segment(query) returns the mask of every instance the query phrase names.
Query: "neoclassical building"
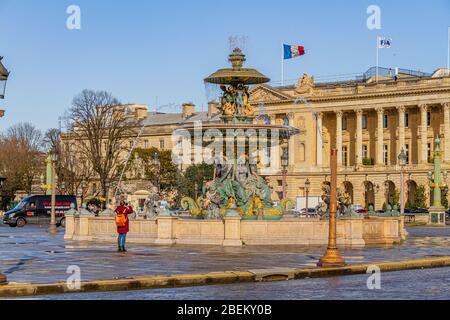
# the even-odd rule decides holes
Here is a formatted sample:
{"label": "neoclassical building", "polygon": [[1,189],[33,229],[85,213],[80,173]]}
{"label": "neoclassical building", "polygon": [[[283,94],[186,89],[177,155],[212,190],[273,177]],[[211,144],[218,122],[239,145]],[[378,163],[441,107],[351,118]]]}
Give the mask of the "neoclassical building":
{"label": "neoclassical building", "polygon": [[[408,163],[405,169],[405,202],[413,203],[417,186],[424,185],[429,193],[428,172],[433,169],[432,162],[435,138],[441,136],[443,144],[444,170],[450,170],[450,77],[447,69],[441,69],[431,74],[402,70],[381,69],[378,82],[372,70],[354,80],[329,83],[321,83],[306,74],[294,85],[279,87],[262,85],[252,88],[250,102],[257,108],[259,116],[257,121],[288,125],[299,129],[300,133],[278,147],[270,156],[272,162],[278,170],[261,170],[262,175],[267,178],[273,191],[273,199],[277,201],[282,194],[283,179],[280,156],[286,151],[290,156],[287,176],[287,196],[293,199],[306,197],[305,183],[308,178],[311,183],[310,196],[320,197],[322,186],[330,181],[329,152],[334,148],[338,149],[339,185],[351,195],[353,203],[367,207],[371,203],[379,210],[387,203],[392,202],[400,189],[400,168],[397,157],[403,148],[406,152]],[[139,140],[138,148],[156,148],[170,150],[174,148],[173,131],[182,126],[199,121],[209,123],[218,123],[220,119],[216,103],[210,102],[206,112],[197,112],[193,103],[184,103],[181,113],[171,114],[149,112],[147,105],[129,105],[123,106],[146,127]],[[144,201],[150,190],[146,181],[136,181],[130,188],[131,199],[137,204]],[[130,137],[130,146],[134,144],[135,137]],[[94,181],[91,187],[96,188]]]}
{"label": "neoclassical building", "polygon": [[[397,71],[395,76],[392,70],[382,69],[384,76],[377,80],[372,70],[355,80],[330,83],[315,83],[314,78],[305,74],[296,85],[279,87],[261,85],[252,90],[252,104],[259,106],[260,112],[264,113],[272,123],[285,123],[300,129],[301,133],[290,140],[288,144],[280,147],[289,149],[288,198],[305,197],[305,179],[311,180],[311,196],[320,196],[323,183],[330,182],[329,169],[330,150],[335,147],[338,151],[339,185],[350,194],[354,203],[365,207],[373,203],[378,210],[386,203],[392,202],[395,195],[400,189],[400,167],[398,161],[398,155],[403,148],[406,152],[408,164],[405,168],[405,200],[413,204],[416,187],[423,184],[429,192],[428,173],[433,167],[431,163],[433,156],[435,138],[439,136],[443,142],[444,171],[450,169],[450,77],[447,69],[441,69],[432,74],[428,74],[406,70]],[[276,194],[281,192],[283,177],[279,174],[273,174],[268,176]]]}

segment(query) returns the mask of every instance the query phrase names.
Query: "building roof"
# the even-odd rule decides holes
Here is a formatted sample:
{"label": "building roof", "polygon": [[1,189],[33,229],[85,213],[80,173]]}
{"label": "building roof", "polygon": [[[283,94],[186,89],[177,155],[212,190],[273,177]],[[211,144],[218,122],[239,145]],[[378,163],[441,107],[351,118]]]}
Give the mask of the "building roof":
{"label": "building roof", "polygon": [[210,118],[208,115],[208,112],[195,112],[192,116],[188,118],[184,118],[182,113],[161,113],[149,112],[147,118],[143,120],[142,125],[149,126],[172,125],[183,125],[196,122],[196,121],[211,122],[216,122],[220,121],[220,114],[217,114]]}

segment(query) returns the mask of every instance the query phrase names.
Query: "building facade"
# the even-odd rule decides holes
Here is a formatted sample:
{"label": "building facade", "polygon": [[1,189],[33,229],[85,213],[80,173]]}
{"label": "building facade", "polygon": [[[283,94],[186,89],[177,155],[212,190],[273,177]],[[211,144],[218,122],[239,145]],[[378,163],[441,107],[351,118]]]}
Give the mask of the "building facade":
{"label": "building facade", "polygon": [[[427,197],[431,201],[428,173],[433,170],[432,160],[435,138],[439,136],[443,142],[443,170],[450,170],[450,77],[447,69],[441,69],[432,74],[401,70],[394,75],[391,70],[382,69],[380,73],[385,75],[376,79],[372,70],[355,80],[330,83],[316,83],[314,79],[306,74],[295,85],[279,87],[264,85],[254,87],[251,91],[251,104],[257,108],[259,114],[257,121],[296,127],[301,132],[286,143],[278,146],[270,160],[277,163],[278,170],[266,172],[262,167],[261,174],[266,177],[273,192],[273,199],[277,200],[282,197],[283,179],[280,156],[287,151],[289,155],[289,165],[287,169],[287,196],[292,199],[306,197],[305,183],[308,178],[311,184],[309,196],[320,197],[323,185],[330,182],[330,153],[333,148],[338,149],[338,185],[349,194],[354,203],[366,207],[373,204],[376,210],[398,201],[400,188],[400,170],[398,155],[403,148],[407,156],[404,191],[405,203],[413,204],[417,188],[425,185]],[[210,103],[206,112],[197,112],[193,103],[186,103],[179,114],[150,113],[146,105],[128,105],[123,107],[142,122],[144,129],[136,146],[145,149],[155,147],[159,149],[170,150],[174,148],[173,132],[184,125],[200,121],[204,123],[220,123],[220,114],[215,103]],[[130,196],[134,203],[142,203],[150,193],[148,182],[128,180]],[[134,144],[136,137],[130,137],[130,147]],[[91,188],[96,189],[95,182]]]}
{"label": "building facade", "polygon": [[[367,207],[372,203],[377,210],[390,203],[398,196],[400,188],[400,170],[398,155],[403,148],[406,152],[408,164],[405,168],[405,202],[413,203],[417,187],[423,184],[430,195],[428,174],[433,168],[432,161],[435,138],[439,136],[443,141],[444,170],[450,169],[450,77],[447,69],[441,69],[432,74],[425,74],[405,70],[392,77],[392,70],[384,77],[377,79],[369,73],[357,80],[331,83],[315,83],[314,78],[305,74],[294,86],[274,87],[263,85],[252,89],[252,103],[259,106],[273,123],[285,123],[300,129],[301,134],[294,137],[283,147],[289,150],[289,165],[287,179],[288,198],[306,197],[305,182],[308,178],[311,183],[310,196],[321,196],[322,184],[330,182],[329,152],[334,148],[338,149],[339,184],[342,189],[349,193],[354,203]],[[274,190],[274,195],[280,194],[282,186],[282,178],[280,174],[268,175]]]}

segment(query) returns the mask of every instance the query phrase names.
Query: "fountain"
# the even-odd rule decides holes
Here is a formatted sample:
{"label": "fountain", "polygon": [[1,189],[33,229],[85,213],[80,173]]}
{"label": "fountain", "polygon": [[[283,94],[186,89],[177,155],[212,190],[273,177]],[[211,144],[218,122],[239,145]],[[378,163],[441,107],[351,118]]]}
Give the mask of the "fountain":
{"label": "fountain", "polygon": [[[200,130],[202,137],[209,132],[219,133],[222,142],[219,148],[214,149],[215,153],[212,162],[215,167],[214,180],[207,183],[206,194],[196,200],[189,198],[183,198],[180,204],[195,217],[202,219],[216,219],[238,215],[244,220],[280,220],[285,212],[293,205],[293,201],[284,198],[276,207],[271,196],[271,190],[264,178],[259,174],[261,145],[272,148],[280,143],[288,141],[291,136],[298,134],[299,130],[292,127],[273,124],[256,124],[256,109],[249,103],[250,97],[250,86],[270,82],[268,78],[254,69],[242,68],[246,59],[241,49],[237,48],[228,56],[233,68],[220,69],[205,79],[206,83],[220,86],[222,93],[220,100],[219,109],[221,113],[221,124],[204,124]],[[192,125],[186,125],[179,129],[189,131],[192,138],[197,134],[199,129]],[[202,138],[201,147],[205,149],[205,143]]]}

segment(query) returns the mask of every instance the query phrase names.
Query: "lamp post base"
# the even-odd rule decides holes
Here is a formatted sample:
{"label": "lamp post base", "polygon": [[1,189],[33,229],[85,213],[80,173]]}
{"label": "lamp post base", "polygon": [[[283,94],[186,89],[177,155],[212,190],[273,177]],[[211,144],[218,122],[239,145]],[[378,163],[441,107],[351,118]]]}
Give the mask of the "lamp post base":
{"label": "lamp post base", "polygon": [[6,276],[4,276],[1,272],[0,274],[0,286],[5,285],[7,284],[7,280]]}
{"label": "lamp post base", "polygon": [[340,255],[339,250],[336,248],[328,248],[325,254],[319,261],[317,265],[319,267],[342,267],[346,265],[344,258]]}
{"label": "lamp post base", "polygon": [[51,235],[56,235],[58,232],[58,228],[56,227],[57,226],[52,224],[48,229],[48,233]]}

